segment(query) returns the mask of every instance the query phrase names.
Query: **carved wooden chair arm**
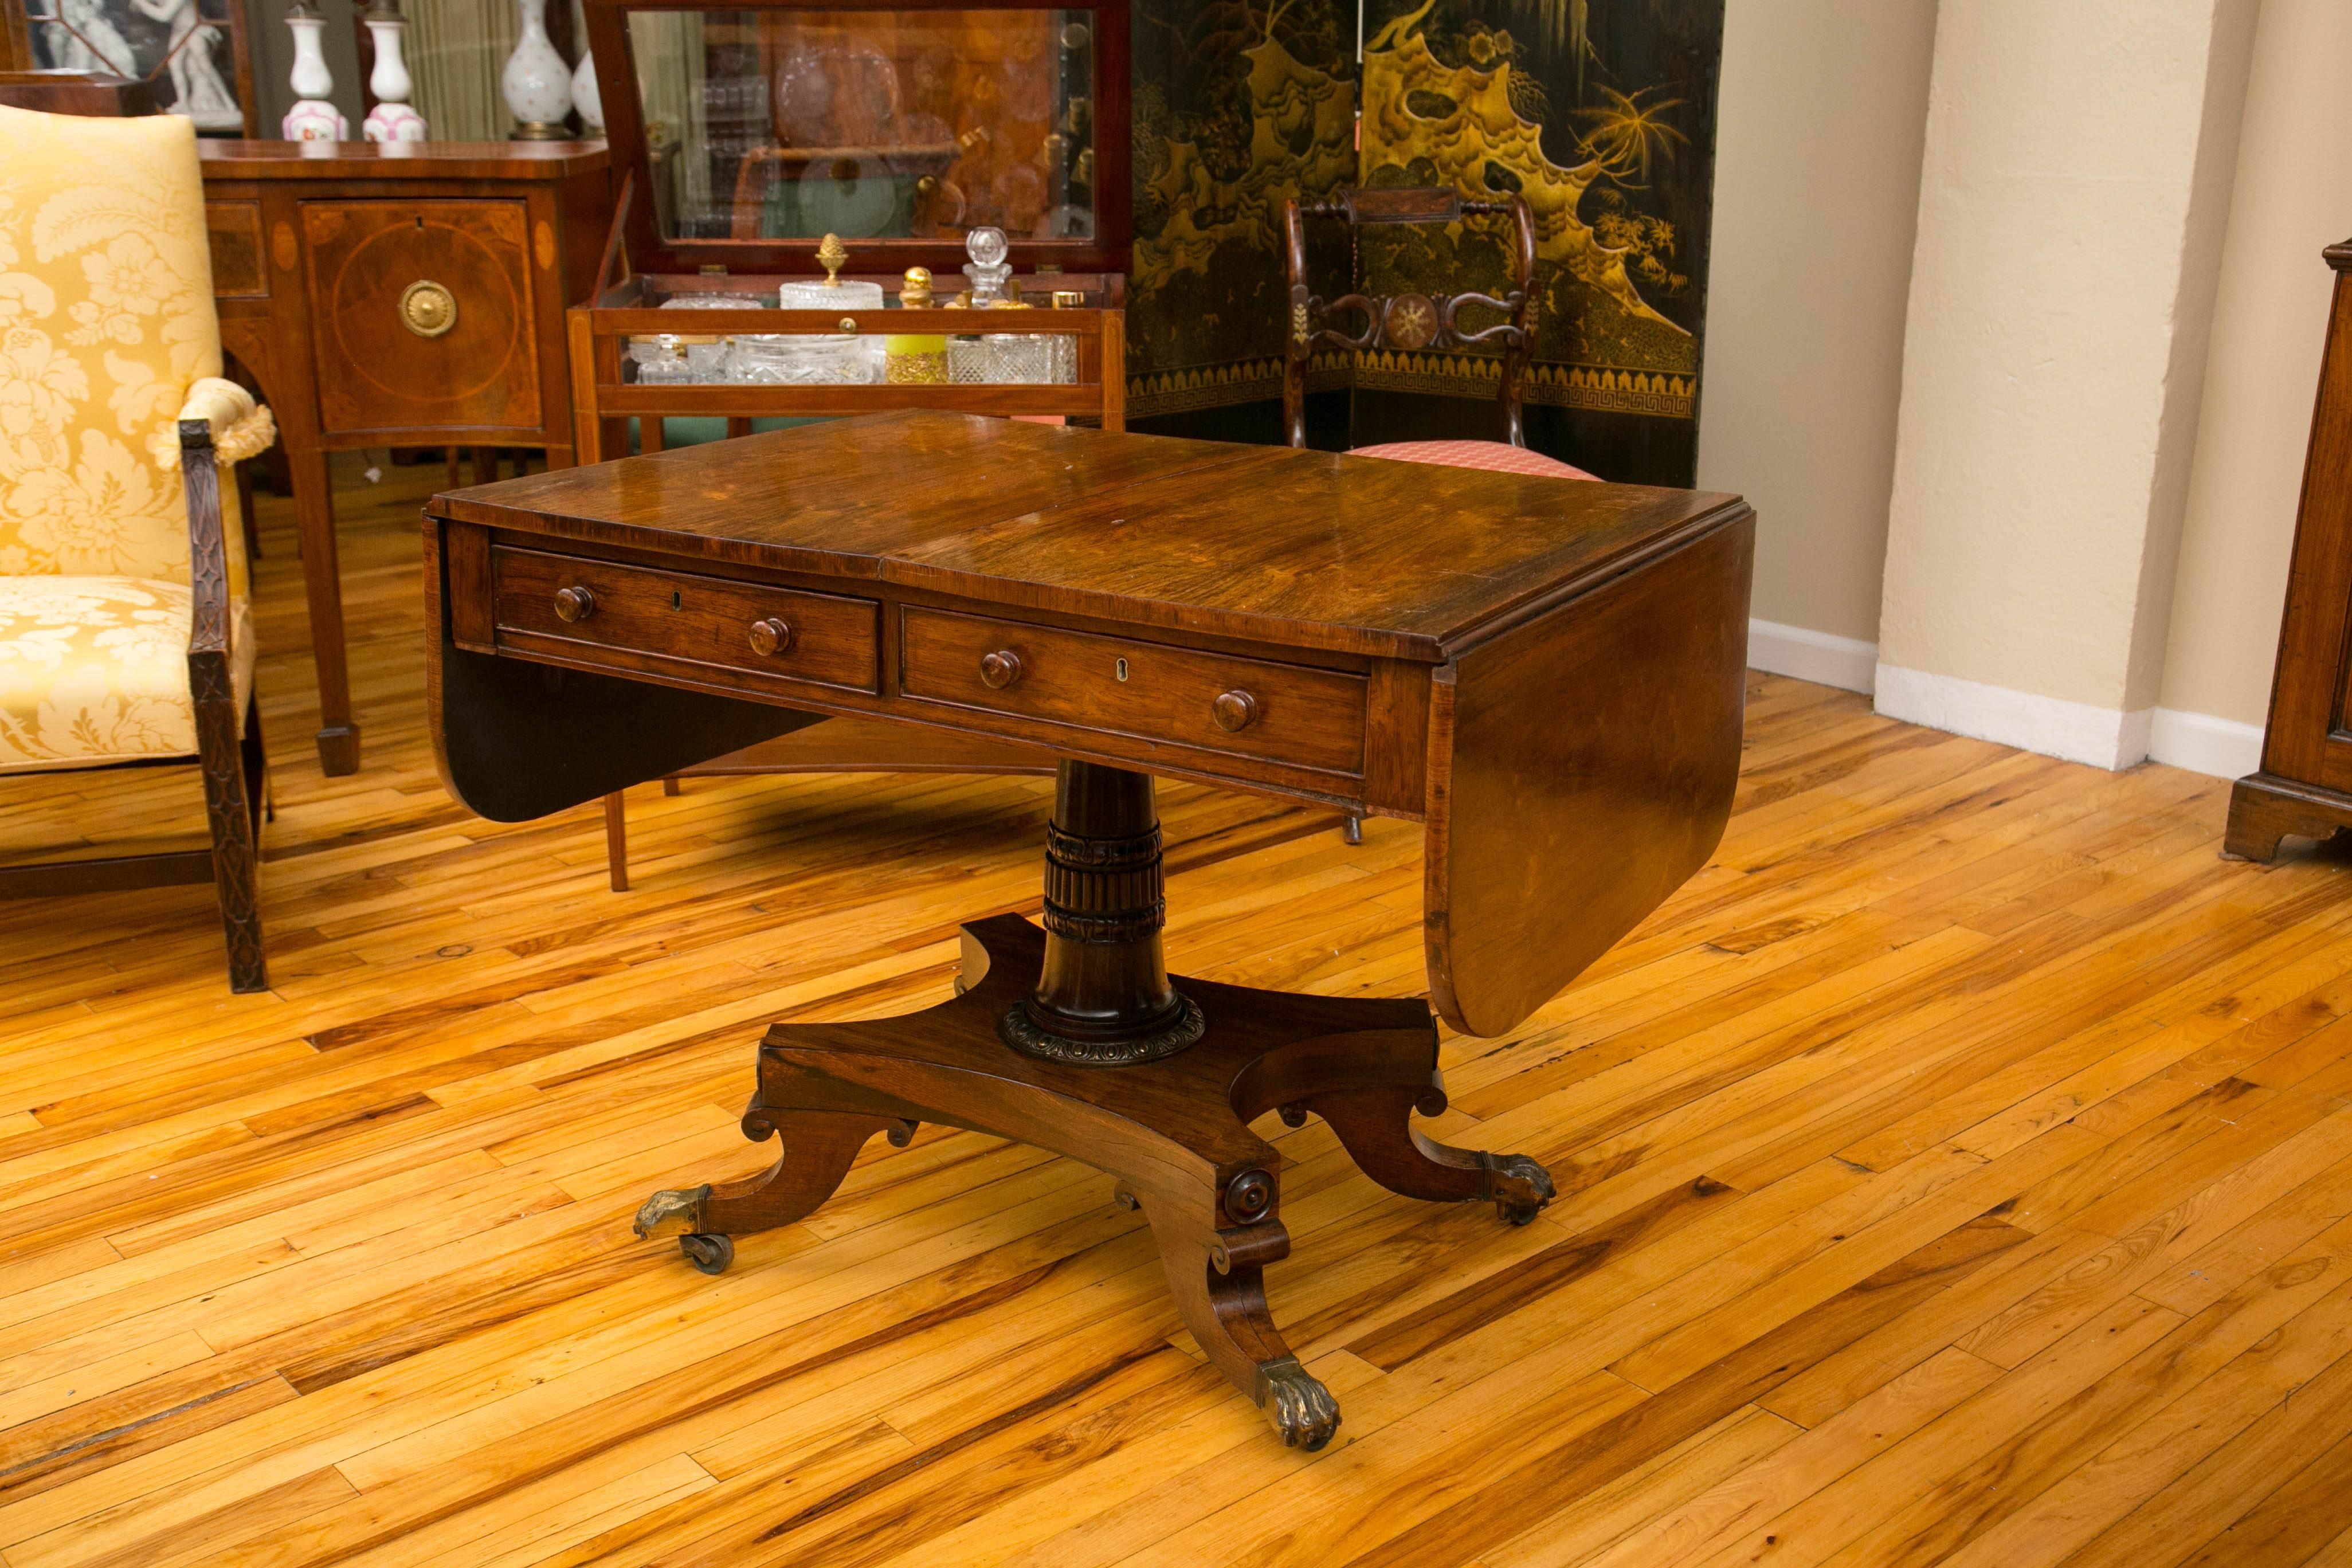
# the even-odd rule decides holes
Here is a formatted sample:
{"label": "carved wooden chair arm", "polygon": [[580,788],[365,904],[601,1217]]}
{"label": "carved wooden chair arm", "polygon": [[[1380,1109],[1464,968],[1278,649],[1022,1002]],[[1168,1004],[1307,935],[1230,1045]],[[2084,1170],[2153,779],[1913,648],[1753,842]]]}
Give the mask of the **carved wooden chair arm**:
{"label": "carved wooden chair arm", "polygon": [[212,652],[227,657],[233,616],[219,471],[265,450],[277,439],[274,416],[244,387],[220,377],[203,377],[191,384],[174,426],[157,434],[152,446],[160,466],[175,462],[182,471],[190,532],[192,609],[190,656]]}
{"label": "carved wooden chair arm", "polygon": [[192,613],[189,649],[192,674],[199,658],[208,656],[226,663],[233,615],[220,486],[221,461],[212,423],[205,418],[184,418],[176,425],[190,535]]}
{"label": "carved wooden chair arm", "polygon": [[149,447],[158,468],[167,470],[181,464],[184,445],[179,427],[189,422],[205,423],[215,464],[226,468],[257,455],[275,443],[277,433],[273,413],[244,388],[221,377],[204,377],[191,384],[173,426],[158,430]]}

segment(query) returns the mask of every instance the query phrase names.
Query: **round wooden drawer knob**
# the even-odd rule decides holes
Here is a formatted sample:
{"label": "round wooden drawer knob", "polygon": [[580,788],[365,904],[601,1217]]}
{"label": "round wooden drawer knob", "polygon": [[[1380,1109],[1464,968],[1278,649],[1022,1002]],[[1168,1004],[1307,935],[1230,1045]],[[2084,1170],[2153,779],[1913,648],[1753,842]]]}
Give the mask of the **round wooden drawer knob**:
{"label": "round wooden drawer knob", "polygon": [[790,649],[794,640],[794,628],[782,617],[768,617],[754,623],[750,629],[748,636],[750,646],[757,655],[769,657]]}
{"label": "round wooden drawer knob", "polygon": [[1014,684],[1022,675],[1022,664],[1017,653],[1004,648],[983,655],[980,661],[981,677],[984,684],[992,689],[1003,689]]}
{"label": "round wooden drawer knob", "polygon": [[585,620],[593,615],[595,605],[594,596],[587,587],[574,585],[558,590],[554,595],[554,608],[559,619],[566,623],[575,623]]}
{"label": "round wooden drawer knob", "polygon": [[1253,696],[1245,690],[1234,689],[1221,694],[1213,701],[1213,714],[1219,726],[1228,731],[1239,731],[1253,722],[1257,715],[1257,704]]}

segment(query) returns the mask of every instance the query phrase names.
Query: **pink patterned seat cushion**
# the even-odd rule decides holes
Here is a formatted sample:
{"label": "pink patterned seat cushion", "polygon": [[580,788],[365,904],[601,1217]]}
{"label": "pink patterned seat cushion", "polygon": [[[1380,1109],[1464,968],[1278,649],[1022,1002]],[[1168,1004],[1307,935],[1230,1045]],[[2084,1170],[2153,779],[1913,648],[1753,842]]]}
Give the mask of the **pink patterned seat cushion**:
{"label": "pink patterned seat cushion", "polygon": [[1600,482],[1599,477],[1547,456],[1501,442],[1469,440],[1398,442],[1356,448],[1349,455],[1442,466],[1458,467]]}

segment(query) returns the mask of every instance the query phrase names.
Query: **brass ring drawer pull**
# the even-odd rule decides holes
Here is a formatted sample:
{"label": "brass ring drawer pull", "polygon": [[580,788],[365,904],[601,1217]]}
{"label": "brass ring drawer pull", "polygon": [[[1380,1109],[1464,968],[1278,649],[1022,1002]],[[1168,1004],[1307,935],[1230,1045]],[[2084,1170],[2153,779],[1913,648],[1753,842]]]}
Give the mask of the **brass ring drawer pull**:
{"label": "brass ring drawer pull", "polygon": [[980,661],[981,677],[984,684],[993,689],[1002,689],[1017,683],[1022,674],[1022,665],[1019,656],[1009,648],[984,654]]}
{"label": "brass ring drawer pull", "polygon": [[417,279],[405,289],[399,299],[398,310],[403,326],[420,338],[432,339],[446,334],[455,326],[458,310],[454,295],[446,286],[430,279]]}
{"label": "brass ring drawer pull", "polygon": [[558,590],[553,596],[555,613],[559,619],[568,624],[585,620],[594,613],[595,598],[588,587],[574,585]]}
{"label": "brass ring drawer pull", "polygon": [[794,628],[783,618],[772,616],[754,623],[749,630],[748,640],[753,651],[761,657],[770,657],[791,649],[794,640]]}
{"label": "brass ring drawer pull", "polygon": [[1212,705],[1213,717],[1220,727],[1228,731],[1239,731],[1253,722],[1257,714],[1257,702],[1248,691],[1236,689],[1223,693],[1214,699]]}

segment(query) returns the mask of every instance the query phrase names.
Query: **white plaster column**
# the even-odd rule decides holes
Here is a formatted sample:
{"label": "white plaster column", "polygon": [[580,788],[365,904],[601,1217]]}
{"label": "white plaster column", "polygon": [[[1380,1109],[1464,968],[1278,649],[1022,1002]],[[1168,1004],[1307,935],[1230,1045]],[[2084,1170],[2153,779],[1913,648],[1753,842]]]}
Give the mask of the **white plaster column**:
{"label": "white plaster column", "polygon": [[1963,0],[1938,11],[1905,350],[1876,684],[1877,709],[1891,716],[2113,768],[2143,760],[2158,689],[2258,0]]}

